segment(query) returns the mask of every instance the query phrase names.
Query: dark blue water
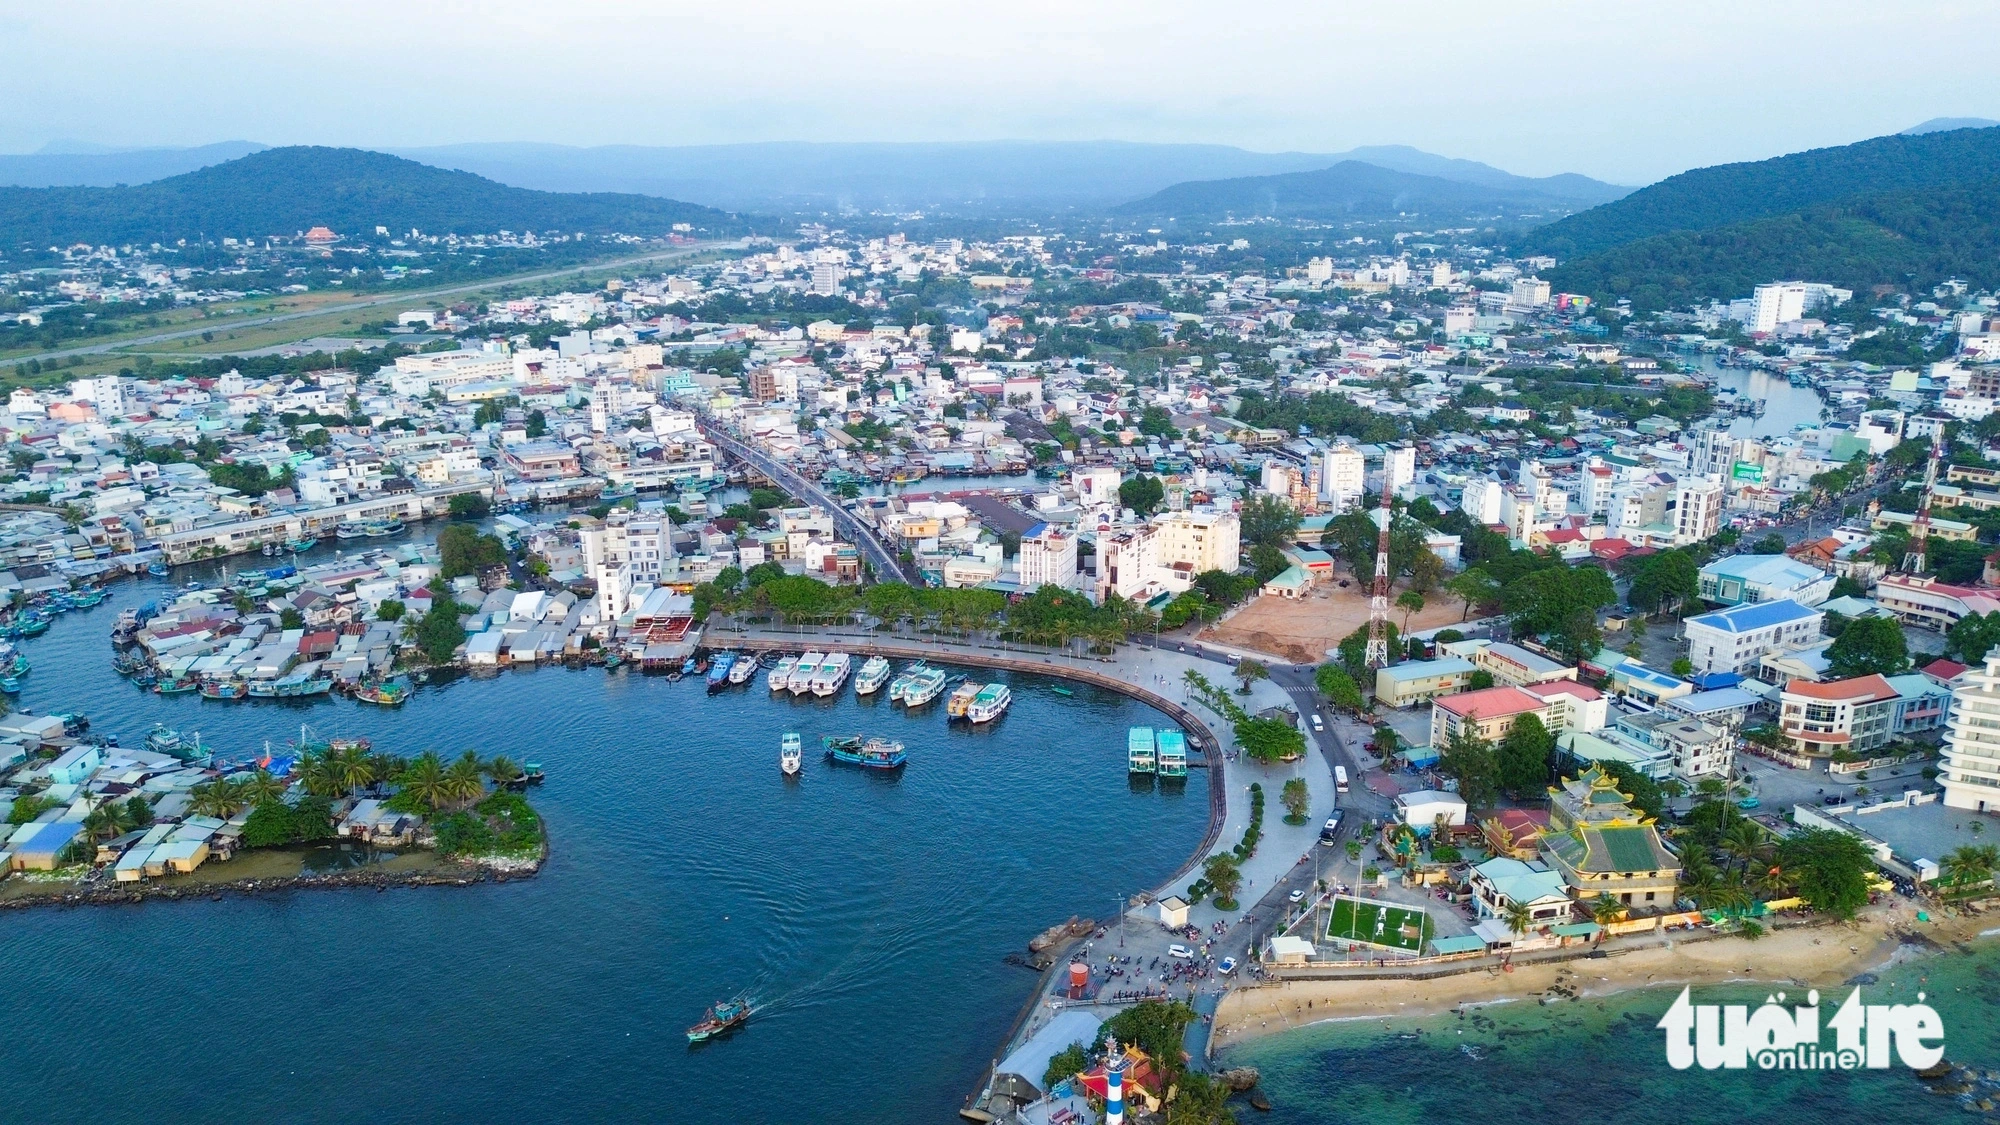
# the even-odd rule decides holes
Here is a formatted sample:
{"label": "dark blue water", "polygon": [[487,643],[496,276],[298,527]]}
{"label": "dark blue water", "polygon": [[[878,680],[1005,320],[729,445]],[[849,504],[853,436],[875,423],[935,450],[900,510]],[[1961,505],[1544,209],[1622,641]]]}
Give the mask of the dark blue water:
{"label": "dark blue water", "polygon": [[[326,736],[366,736],[393,753],[477,751],[544,762],[550,779],[532,798],[547,819],[554,855],[538,878],[494,887],[327,891],[0,914],[6,970],[0,993],[0,1070],[9,1076],[4,1119],[52,1121],[588,1120],[934,1122],[953,1117],[1039,978],[1000,960],[1047,925],[1075,914],[1108,915],[1116,893],[1156,885],[1183,863],[1206,829],[1206,779],[1198,772],[1178,795],[1131,789],[1124,770],[1125,727],[1165,719],[1142,705],[1080,685],[1063,698],[1048,680],[1013,676],[1014,707],[989,729],[947,729],[940,702],[918,716],[869,701],[792,702],[755,687],[707,697],[700,682],[549,668],[421,688],[399,712],[338,701],[221,703],[140,693],[110,672],[107,634],[117,610],[164,594],[166,583],[126,583],[98,610],[67,615],[26,649],[35,665],[20,703],[38,711],[81,710],[129,745],[159,720],[233,753],[292,738],[303,720]],[[802,782],[782,781],[776,753],[787,729],[816,747],[821,733],[883,732],[909,744],[912,762],[899,777],[828,767],[811,755]],[[773,1005],[733,1039],[690,1050],[683,1032],[708,1003],[744,988]]]}

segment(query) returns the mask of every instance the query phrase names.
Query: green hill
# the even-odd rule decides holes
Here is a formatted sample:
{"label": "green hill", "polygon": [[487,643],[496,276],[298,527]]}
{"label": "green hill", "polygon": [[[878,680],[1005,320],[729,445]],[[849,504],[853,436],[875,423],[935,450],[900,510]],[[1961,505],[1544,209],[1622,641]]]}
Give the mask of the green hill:
{"label": "green hill", "polygon": [[1516,248],[1519,252],[1552,254],[1561,259],[1583,256],[1642,239],[1678,231],[1712,230],[1751,220],[1795,212],[1818,205],[1912,189],[1947,187],[2000,176],[2000,128],[1978,128],[1880,137],[1846,146],[1813,150],[1762,161],[1714,166],[1682,173],[1611,202],[1527,233]]}
{"label": "green hill", "polygon": [[1812,278],[1865,292],[1876,285],[1921,290],[1948,277],[1962,278],[1981,288],[2000,286],[2000,177],[1961,186],[1887,192],[1700,231],[1679,231],[1643,238],[1563,263],[1547,276],[1554,288],[1606,298],[1629,298],[1640,311],[1749,295],[1753,286],[1784,278]]}
{"label": "green hill", "polygon": [[[1564,188],[1479,184],[1390,169],[1349,159],[1320,170],[1180,183],[1114,209],[1114,214],[1189,217],[1258,216],[1337,220],[1393,217],[1409,213],[1448,215],[1573,211],[1581,204]],[[1521,184],[1534,186],[1534,181],[1514,177]]]}
{"label": "green hill", "polygon": [[96,187],[0,188],[0,245],[43,247],[52,245],[169,242],[182,238],[290,236],[320,225],[346,236],[371,235],[378,224],[399,233],[415,228],[427,234],[482,234],[501,230],[654,236],[668,234],[677,223],[690,223],[695,234],[737,234],[747,225],[732,214],[692,204],[641,195],[602,193],[566,194],[509,187],[470,173],[441,169],[385,154],[345,148],[291,147],[270,149],[166,179],[132,186]]}

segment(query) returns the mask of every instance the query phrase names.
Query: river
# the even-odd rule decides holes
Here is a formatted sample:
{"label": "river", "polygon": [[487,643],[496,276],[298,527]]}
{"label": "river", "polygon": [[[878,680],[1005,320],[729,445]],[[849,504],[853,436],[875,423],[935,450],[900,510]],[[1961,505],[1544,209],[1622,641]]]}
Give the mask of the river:
{"label": "river", "polygon": [[1765,403],[1765,412],[1759,417],[1739,416],[1732,421],[1728,432],[1739,437],[1772,437],[1787,434],[1800,423],[1819,424],[1824,403],[1817,390],[1807,387],[1795,387],[1786,378],[1758,369],[1716,366],[1710,357],[1702,356],[1692,364],[1713,377],[1718,390],[1725,387],[1735,388],[1743,397],[1761,400]]}
{"label": "river", "polygon": [[[302,721],[328,736],[364,735],[394,753],[478,751],[544,762],[550,781],[531,795],[549,825],[553,856],[536,879],[468,888],[303,891],[266,896],[0,913],[8,959],[0,996],[0,1066],[9,1076],[8,1119],[176,1122],[232,1119],[433,1121],[582,1120],[937,1122],[954,1116],[1040,978],[1001,961],[1043,927],[1076,914],[1108,916],[1118,893],[1151,887],[1175,872],[1205,834],[1209,799],[1201,770],[1178,793],[1128,785],[1123,758],[1128,724],[1167,725],[1158,712],[1114,693],[1013,675],[1014,707],[990,728],[947,728],[939,702],[918,716],[846,694],[839,701],[796,702],[755,687],[707,697],[700,682],[549,668],[425,686],[398,712],[341,701],[221,703],[141,693],[110,672],[107,634],[117,610],[167,593],[164,581],[121,582],[105,606],[60,618],[48,636],[25,643],[35,667],[19,703],[36,711],[79,710],[130,746],[159,720],[233,753],[295,736]],[[909,743],[912,762],[899,777],[835,769],[810,756],[803,781],[784,783],[775,763],[781,733],[793,729],[813,748],[822,733],[882,732]],[[772,1006],[734,1037],[692,1050],[682,1034],[708,1004],[740,989]]]}

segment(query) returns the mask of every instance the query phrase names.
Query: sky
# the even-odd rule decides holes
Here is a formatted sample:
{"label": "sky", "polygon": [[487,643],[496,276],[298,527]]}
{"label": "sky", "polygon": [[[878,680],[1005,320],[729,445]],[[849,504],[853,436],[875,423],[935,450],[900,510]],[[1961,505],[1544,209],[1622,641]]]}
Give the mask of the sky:
{"label": "sky", "polygon": [[726,3],[366,0],[0,2],[0,151],[27,152],[56,140],[127,146],[192,145],[224,140],[390,147],[488,141],[671,145],[751,141],[1119,140],[1232,144],[1260,151],[1340,151],[1362,144],[1406,144],[1535,176],[1571,171],[1636,185],[1688,168],[1851,142],[1942,116],[2000,117],[2000,69],[1991,65],[1993,2],[1531,0],[1311,0],[1293,3],[1094,0],[730,0]]}

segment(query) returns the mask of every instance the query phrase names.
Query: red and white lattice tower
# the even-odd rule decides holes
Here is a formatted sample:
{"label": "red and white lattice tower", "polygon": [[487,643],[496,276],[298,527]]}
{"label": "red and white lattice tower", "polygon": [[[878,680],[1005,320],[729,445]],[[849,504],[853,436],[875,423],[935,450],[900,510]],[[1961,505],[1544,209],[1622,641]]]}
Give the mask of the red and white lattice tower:
{"label": "red and white lattice tower", "polygon": [[1370,605],[1369,629],[1364,662],[1365,666],[1372,669],[1387,666],[1390,658],[1387,633],[1389,618],[1389,597],[1390,583],[1389,562],[1392,492],[1385,484],[1382,497],[1380,523]]}
{"label": "red and white lattice tower", "polygon": [[1918,511],[1912,525],[1908,550],[1903,563],[1903,572],[1912,576],[1922,575],[1927,566],[1927,540],[1930,524],[1930,513],[1941,453],[1942,428],[1933,432],[1931,449]]}

